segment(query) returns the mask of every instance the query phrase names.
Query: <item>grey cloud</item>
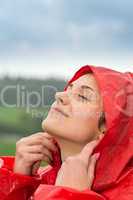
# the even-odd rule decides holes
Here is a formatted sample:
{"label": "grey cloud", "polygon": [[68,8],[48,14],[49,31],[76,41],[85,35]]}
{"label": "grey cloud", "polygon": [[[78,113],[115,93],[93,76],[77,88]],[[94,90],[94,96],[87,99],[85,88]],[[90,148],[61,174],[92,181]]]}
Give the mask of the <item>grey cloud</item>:
{"label": "grey cloud", "polygon": [[125,1],[121,0],[115,1],[116,0],[108,1],[103,0],[101,1],[96,0],[92,1],[68,0],[69,1],[61,0],[33,0],[29,1],[25,0],[11,0],[2,0],[0,8],[0,49],[1,53],[8,54],[15,52],[21,49],[25,44],[32,50],[37,49],[41,51],[43,48],[44,50],[51,49],[61,49],[65,51],[80,52],[89,51],[87,52],[99,50],[103,51],[110,50],[118,51],[133,50],[132,40],[133,29],[131,25],[131,19],[133,18],[132,9],[133,3],[129,0]]}

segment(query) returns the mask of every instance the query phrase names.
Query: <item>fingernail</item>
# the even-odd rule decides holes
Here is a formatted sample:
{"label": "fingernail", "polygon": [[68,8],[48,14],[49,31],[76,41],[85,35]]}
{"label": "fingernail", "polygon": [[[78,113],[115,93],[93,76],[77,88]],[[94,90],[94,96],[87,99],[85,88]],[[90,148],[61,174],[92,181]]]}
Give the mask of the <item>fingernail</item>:
{"label": "fingernail", "polygon": [[100,157],[100,153],[96,153],[95,156],[96,160],[97,159]]}
{"label": "fingernail", "polygon": [[100,141],[104,136],[105,135],[100,135],[99,137]]}

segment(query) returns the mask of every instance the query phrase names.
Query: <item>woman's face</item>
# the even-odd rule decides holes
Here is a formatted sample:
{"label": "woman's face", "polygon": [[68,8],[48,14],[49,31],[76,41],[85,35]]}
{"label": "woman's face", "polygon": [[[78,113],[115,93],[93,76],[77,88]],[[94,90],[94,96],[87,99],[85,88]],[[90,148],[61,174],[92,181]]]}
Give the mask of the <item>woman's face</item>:
{"label": "woman's face", "polygon": [[45,120],[43,121],[42,126],[44,130],[55,137],[65,139],[74,142],[82,144],[86,143],[94,139],[99,135],[98,124],[100,115],[103,110],[102,99],[100,95],[100,92],[96,81],[93,75],[94,74],[88,74],[84,75],[79,78],[69,85],[66,91],[61,92],[57,92],[55,96],[56,101],[53,104]]}

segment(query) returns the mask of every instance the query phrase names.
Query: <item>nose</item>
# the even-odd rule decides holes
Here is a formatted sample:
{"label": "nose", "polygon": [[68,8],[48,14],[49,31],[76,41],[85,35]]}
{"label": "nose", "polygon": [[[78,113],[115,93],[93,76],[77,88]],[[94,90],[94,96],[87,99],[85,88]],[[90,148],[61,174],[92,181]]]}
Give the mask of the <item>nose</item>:
{"label": "nose", "polygon": [[67,92],[56,92],[55,97],[55,101],[56,99],[57,103],[61,103],[61,104],[65,105],[69,103],[69,98],[67,94],[65,93]]}

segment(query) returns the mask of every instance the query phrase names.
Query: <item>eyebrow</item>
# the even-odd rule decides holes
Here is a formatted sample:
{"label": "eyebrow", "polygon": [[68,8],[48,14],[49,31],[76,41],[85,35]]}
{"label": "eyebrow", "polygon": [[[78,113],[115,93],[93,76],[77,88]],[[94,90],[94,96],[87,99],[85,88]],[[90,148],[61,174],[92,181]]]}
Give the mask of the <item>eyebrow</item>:
{"label": "eyebrow", "polygon": [[[87,85],[81,85],[80,88],[83,89],[88,89],[94,92],[95,92],[94,89]],[[73,87],[73,84],[71,82],[69,85],[68,83],[68,87],[71,86],[69,87]]]}

